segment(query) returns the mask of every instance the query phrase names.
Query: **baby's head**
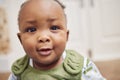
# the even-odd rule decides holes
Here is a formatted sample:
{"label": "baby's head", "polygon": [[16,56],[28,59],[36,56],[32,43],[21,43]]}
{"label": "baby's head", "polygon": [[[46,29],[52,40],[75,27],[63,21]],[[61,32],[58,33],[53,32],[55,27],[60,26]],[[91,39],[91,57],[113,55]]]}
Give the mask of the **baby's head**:
{"label": "baby's head", "polygon": [[64,6],[62,6],[62,4],[55,0],[29,0],[23,4],[21,8],[19,13],[19,17],[18,20],[20,33],[18,33],[18,36],[25,51],[27,55],[31,58],[32,58],[33,62],[35,68],[46,69],[47,69],[51,68],[62,62],[62,58],[61,56],[65,49],[68,38],[69,32],[67,29],[66,19],[64,11]]}

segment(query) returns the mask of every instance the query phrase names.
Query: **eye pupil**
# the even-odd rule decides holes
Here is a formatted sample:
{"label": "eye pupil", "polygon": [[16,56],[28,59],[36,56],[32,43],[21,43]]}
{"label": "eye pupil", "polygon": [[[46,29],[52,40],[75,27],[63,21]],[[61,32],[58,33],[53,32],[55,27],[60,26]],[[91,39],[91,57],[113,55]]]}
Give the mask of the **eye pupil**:
{"label": "eye pupil", "polygon": [[52,25],[51,30],[56,30],[60,28],[57,26],[53,26]]}
{"label": "eye pupil", "polygon": [[29,28],[25,31],[29,32],[33,32],[36,31],[36,28]]}

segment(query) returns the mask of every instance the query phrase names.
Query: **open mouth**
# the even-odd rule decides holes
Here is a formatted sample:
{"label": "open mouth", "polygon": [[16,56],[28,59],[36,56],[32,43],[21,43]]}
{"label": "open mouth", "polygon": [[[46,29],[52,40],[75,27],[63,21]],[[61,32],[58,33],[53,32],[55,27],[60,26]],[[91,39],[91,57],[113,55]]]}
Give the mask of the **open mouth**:
{"label": "open mouth", "polygon": [[41,49],[37,49],[38,54],[42,55],[43,56],[47,56],[51,54],[52,53],[52,49],[50,48],[39,48]]}

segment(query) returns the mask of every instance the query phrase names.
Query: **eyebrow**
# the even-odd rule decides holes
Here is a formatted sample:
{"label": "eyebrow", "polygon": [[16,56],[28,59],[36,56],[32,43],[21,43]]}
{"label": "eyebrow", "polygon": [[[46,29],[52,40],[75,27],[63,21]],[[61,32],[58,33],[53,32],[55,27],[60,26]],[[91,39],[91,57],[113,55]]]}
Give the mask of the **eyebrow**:
{"label": "eyebrow", "polygon": [[[27,20],[26,23],[33,24],[37,23],[37,20],[31,19],[29,20]],[[51,17],[53,18],[49,18],[45,21],[49,22],[53,22],[58,19],[55,17]]]}
{"label": "eyebrow", "polygon": [[25,22],[33,24],[38,22],[35,20],[28,20]]}
{"label": "eyebrow", "polygon": [[46,20],[48,21],[46,22],[53,22],[58,19],[56,18],[50,18]]}

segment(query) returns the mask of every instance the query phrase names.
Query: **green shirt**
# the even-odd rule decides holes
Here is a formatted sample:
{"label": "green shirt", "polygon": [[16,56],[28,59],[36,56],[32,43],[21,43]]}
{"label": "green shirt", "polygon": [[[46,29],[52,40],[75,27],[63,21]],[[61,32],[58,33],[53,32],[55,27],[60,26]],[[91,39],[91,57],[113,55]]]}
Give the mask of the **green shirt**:
{"label": "green shirt", "polygon": [[14,63],[12,67],[12,72],[17,76],[18,80],[81,80],[82,68],[83,68],[84,58],[76,52],[72,50],[66,50],[66,57],[63,63],[56,67],[52,69],[48,70],[39,70],[34,68],[29,65],[29,57],[27,56],[23,56],[25,57],[21,58]]}

